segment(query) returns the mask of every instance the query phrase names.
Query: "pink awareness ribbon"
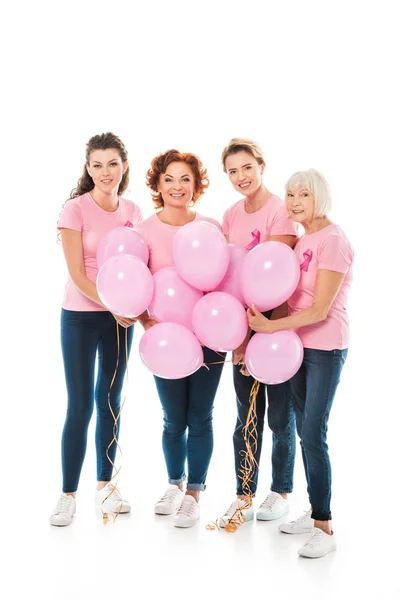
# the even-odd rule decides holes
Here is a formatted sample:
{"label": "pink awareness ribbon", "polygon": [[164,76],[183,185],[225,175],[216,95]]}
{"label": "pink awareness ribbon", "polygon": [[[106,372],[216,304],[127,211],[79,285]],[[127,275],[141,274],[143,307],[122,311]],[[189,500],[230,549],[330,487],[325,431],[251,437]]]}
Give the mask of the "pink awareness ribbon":
{"label": "pink awareness ribbon", "polygon": [[128,220],[124,225],[126,227],[133,228],[133,224]]}
{"label": "pink awareness ribbon", "polygon": [[303,254],[304,259],[302,263],[300,265],[300,269],[304,271],[308,271],[308,268],[312,258],[313,254],[312,250],[308,249],[310,250],[306,250]]}
{"label": "pink awareness ribbon", "polygon": [[247,245],[246,244],[245,249],[250,250],[252,249],[260,243],[260,231],[257,229],[256,229],[250,234],[253,236],[253,240]]}

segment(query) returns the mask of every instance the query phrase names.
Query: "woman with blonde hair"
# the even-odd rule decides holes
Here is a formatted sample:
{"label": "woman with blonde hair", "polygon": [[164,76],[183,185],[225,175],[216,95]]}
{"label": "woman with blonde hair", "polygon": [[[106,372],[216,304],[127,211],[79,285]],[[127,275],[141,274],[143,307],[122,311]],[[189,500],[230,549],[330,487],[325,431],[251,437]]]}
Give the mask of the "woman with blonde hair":
{"label": "woman with blonde hair", "polygon": [[[277,241],[293,247],[295,243],[297,230],[295,225],[289,218],[283,200],[268,190],[263,180],[266,165],[260,146],[252,140],[245,138],[233,138],[224,149],[222,155],[222,164],[235,190],[241,194],[242,198],[232,205],[224,214],[222,228],[228,242],[250,249],[258,243],[269,241]],[[289,382],[276,385],[260,385],[256,401],[258,446],[255,455],[255,465],[250,477],[250,488],[252,497],[256,494],[258,482],[258,468],[261,454],[267,391],[268,405],[268,423],[273,435],[272,442],[272,480],[269,493],[259,507],[256,516],[258,520],[271,520],[281,518],[289,509],[287,495],[292,492],[295,454],[295,424]],[[253,519],[254,513],[251,499],[243,488],[243,459],[246,449],[243,433],[250,405],[250,395],[254,381],[244,365],[244,357],[250,334],[250,329],[247,338],[233,353],[233,376],[237,406],[237,420],[233,438],[235,462],[237,498],[220,519],[220,524],[223,528],[239,511],[242,520],[248,521]],[[272,315],[274,319],[280,314],[277,309]],[[266,315],[271,316],[271,310]]]}

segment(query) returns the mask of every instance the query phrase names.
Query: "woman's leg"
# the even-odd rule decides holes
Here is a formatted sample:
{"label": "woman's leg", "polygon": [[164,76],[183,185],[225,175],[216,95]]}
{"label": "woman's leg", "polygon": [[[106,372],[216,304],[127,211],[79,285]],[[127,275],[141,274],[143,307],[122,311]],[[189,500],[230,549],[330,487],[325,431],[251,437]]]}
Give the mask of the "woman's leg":
{"label": "woman's leg", "polygon": [[[327,439],[328,419],[340,378],[340,374],[347,355],[347,350],[336,350],[328,351],[309,349],[305,348],[304,361],[306,376],[306,401],[302,411],[301,444],[306,459],[308,488],[312,510],[312,517],[315,521],[315,525],[330,534],[329,522],[331,517],[330,503],[331,499],[331,467],[328,450]],[[301,412],[301,408],[297,406],[296,410]]]}
{"label": "woman's leg", "polygon": [[198,500],[200,491],[204,490],[206,478],[213,450],[213,434],[212,417],[214,401],[220,380],[226,354],[215,352],[204,346],[204,361],[209,368],[203,366],[188,378],[189,386],[187,418],[188,430],[187,447],[188,477],[187,492]]}
{"label": "woman's leg", "polygon": [[162,378],[154,376],[159,397],[162,405],[164,417],[164,422],[162,438],[162,444],[168,475],[168,480],[170,484],[181,486],[186,477],[185,472],[185,466],[187,454],[186,432],[187,428],[187,416],[188,378],[184,378],[172,380]]}
{"label": "woman's leg", "polygon": [[73,493],[77,491],[82,466],[86,451],[88,426],[92,415],[94,402],[94,377],[96,354],[99,335],[99,323],[98,312],[71,311],[63,309],[61,316],[61,342],[68,399],[67,413],[62,436],[62,453],[63,493]]}
{"label": "woman's leg", "polygon": [[[250,406],[250,396],[253,385],[255,381],[253,377],[243,375],[240,371],[242,367],[239,365],[233,365],[233,378],[236,395],[237,411],[237,419],[233,439],[235,463],[236,481],[236,492],[239,497],[245,497],[246,490],[243,490],[243,479],[244,475],[243,464],[243,458],[247,451],[245,442],[243,436],[243,429],[246,423]],[[257,491],[258,476],[264,428],[265,408],[266,403],[265,394],[265,384],[260,384],[256,399],[256,412],[257,420],[256,424],[257,440],[257,448],[254,456],[256,463],[253,468],[250,478],[249,486],[253,497]]]}
{"label": "woman's leg", "polygon": [[[127,367],[126,357],[130,352],[134,330],[134,325],[126,329],[118,325],[119,345],[119,353],[118,349],[117,328],[116,322],[112,314],[104,311],[98,350],[98,365],[95,398],[97,413],[95,438],[96,444],[97,466],[97,481],[102,483],[99,487],[111,481],[117,448],[117,444],[114,438],[114,418],[110,410],[108,399],[116,419],[121,407],[121,394]],[[115,427],[115,436],[118,441],[120,427],[120,417]]]}

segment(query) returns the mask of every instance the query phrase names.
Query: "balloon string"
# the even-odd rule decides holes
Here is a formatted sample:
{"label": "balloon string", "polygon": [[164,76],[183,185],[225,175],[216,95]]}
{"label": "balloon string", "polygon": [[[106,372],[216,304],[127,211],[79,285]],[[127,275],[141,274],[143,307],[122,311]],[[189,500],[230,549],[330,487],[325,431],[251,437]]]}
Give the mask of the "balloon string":
{"label": "balloon string", "polygon": [[[238,476],[242,481],[242,486],[243,494],[246,497],[241,506],[236,509],[231,517],[224,521],[224,528],[227,533],[235,532],[240,525],[246,521],[246,517],[243,511],[251,507],[252,503],[252,493],[250,485],[253,481],[252,477],[255,469],[259,467],[255,457],[258,444],[256,405],[257,395],[259,390],[260,382],[255,380],[251,389],[250,396],[250,402],[246,422],[243,428],[242,433],[244,439],[246,450],[240,453],[242,457]],[[218,530],[221,528],[217,520],[206,525],[206,530]]]}
{"label": "balloon string", "polygon": [[[103,505],[110,496],[116,491],[118,492],[117,487],[112,482],[118,475],[122,467],[117,467],[109,455],[109,451],[115,442],[122,458],[123,455],[121,447],[117,438],[117,427],[120,416],[126,400],[126,395],[124,398],[117,415],[115,415],[112,407],[110,398],[112,389],[117,373],[119,365],[120,349],[120,340],[118,323],[116,320],[117,346],[117,358],[116,365],[109,389],[108,394],[108,406],[114,421],[113,426],[113,437],[106,450],[106,455],[113,468],[114,472],[109,482],[112,488],[110,492],[103,500],[101,506],[103,517],[103,523],[106,524],[110,519],[109,514],[103,510]],[[127,332],[127,328],[125,328],[125,350],[126,372],[126,382],[129,378],[128,367],[128,353]],[[122,503],[121,503],[116,514],[111,516],[114,523],[122,508]]]}

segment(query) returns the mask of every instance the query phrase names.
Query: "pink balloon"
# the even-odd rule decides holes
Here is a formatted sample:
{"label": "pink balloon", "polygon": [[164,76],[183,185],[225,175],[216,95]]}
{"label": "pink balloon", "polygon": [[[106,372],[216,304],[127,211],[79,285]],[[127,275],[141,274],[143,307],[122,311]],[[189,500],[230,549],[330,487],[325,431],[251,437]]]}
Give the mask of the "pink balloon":
{"label": "pink balloon", "polygon": [[96,285],[99,296],[104,305],[113,313],[120,316],[131,318],[135,317],[143,313],[148,307],[152,298],[154,284],[152,276],[147,266],[138,258],[134,256],[121,254],[110,258],[103,264],[98,273]]}
{"label": "pink balloon", "polygon": [[194,307],[199,299],[203,296],[203,292],[193,287],[181,278],[174,267],[165,267],[156,272],[153,276],[154,284],[154,292],[149,308],[151,315],[156,321],[163,322],[165,321],[182,324],[192,331],[192,314]]}
{"label": "pink balloon", "polygon": [[227,351],[237,349],[245,338],[248,331],[248,324],[244,307],[236,298],[225,292],[211,292],[200,299],[194,308],[192,320],[194,332],[202,344],[216,351]]}
{"label": "pink balloon", "polygon": [[174,263],[179,274],[190,285],[204,291],[211,291],[220,283],[226,272],[229,262],[229,254],[227,241],[221,231],[213,224],[209,222],[196,220],[185,225],[178,230],[174,238],[172,251]]}
{"label": "pink balloon", "polygon": [[303,359],[303,345],[298,335],[293,330],[285,330],[270,334],[262,333],[256,333],[250,340],[247,346],[245,354],[245,363],[249,372],[254,378],[263,383],[272,384],[277,384],[285,382],[295,375],[302,363]]}
{"label": "pink balloon", "polygon": [[245,303],[241,285],[241,276],[244,258],[249,252],[244,248],[235,244],[230,243],[228,244],[229,256],[229,265],[224,277],[215,290],[216,291],[227,292],[236,298],[244,307]]}
{"label": "pink balloon", "polygon": [[199,369],[202,365],[204,360],[203,353],[200,343],[192,332],[182,325],[175,323],[166,323],[159,323],[149,328],[143,335],[139,344],[139,353],[143,362],[152,373],[160,377],[167,379],[179,379],[190,375]]}
{"label": "pink balloon", "polygon": [[241,285],[245,301],[250,308],[253,303],[261,311],[266,311],[274,308],[282,304],[290,297],[297,287],[300,276],[300,267],[298,259],[293,250],[281,242],[269,241],[258,245],[250,251],[244,259],[241,280]]}
{"label": "pink balloon", "polygon": [[97,252],[97,263],[99,268],[110,258],[122,254],[132,255],[137,257],[147,265],[149,258],[149,252],[147,244],[139,232],[129,227],[120,226],[110,230],[101,240]]}

